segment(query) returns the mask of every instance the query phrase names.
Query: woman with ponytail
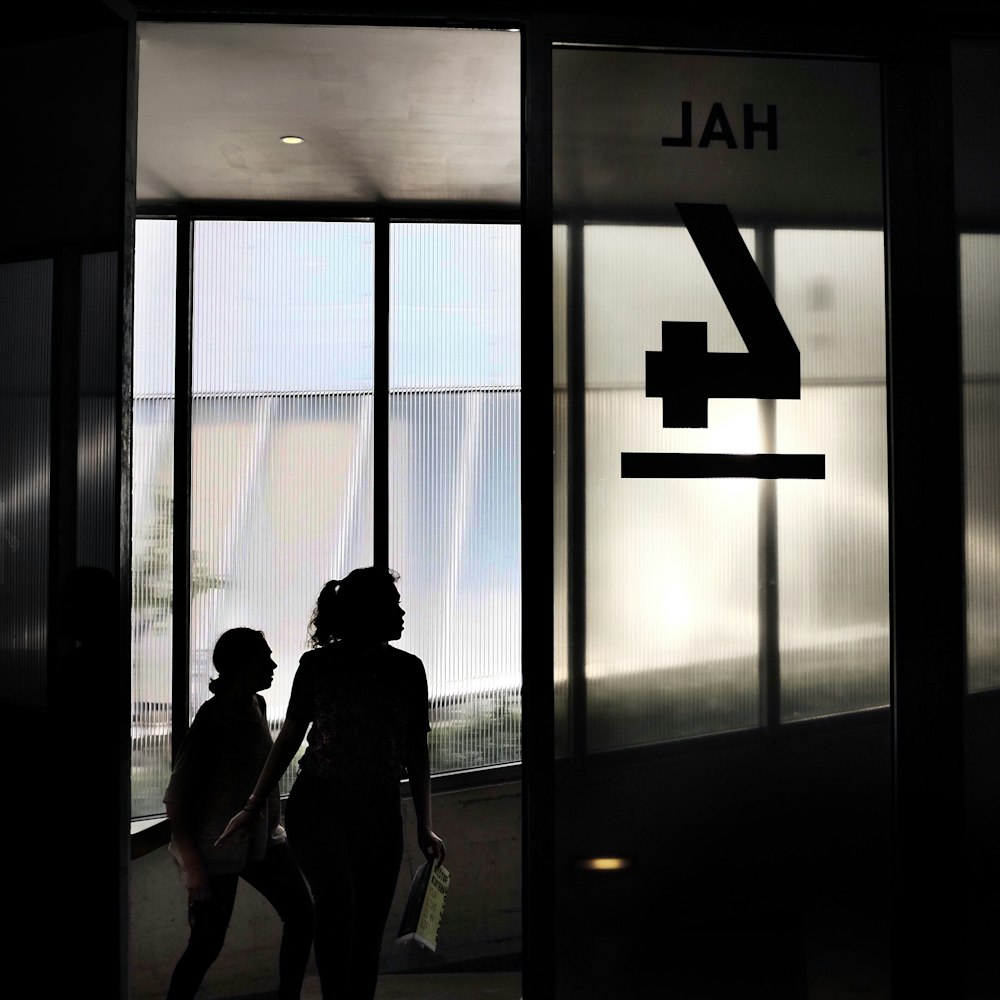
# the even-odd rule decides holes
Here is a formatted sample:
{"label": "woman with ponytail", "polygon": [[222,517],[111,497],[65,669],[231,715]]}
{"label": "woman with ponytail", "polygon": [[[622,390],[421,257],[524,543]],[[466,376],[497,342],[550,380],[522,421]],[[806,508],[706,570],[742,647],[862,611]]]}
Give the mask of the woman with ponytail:
{"label": "woman with ponytail", "polygon": [[213,652],[213,663],[219,675],[208,684],[213,696],[200,707],[179,750],[164,798],[171,829],[170,851],[180,865],[188,895],[189,942],[174,971],[167,996],[169,1000],[194,998],[205,974],[221,951],[234,904],[238,881],[242,877],[272,904],[284,923],[278,964],[280,1000],[298,1000],[311,947],[313,914],[312,901],[302,876],[291,857],[279,818],[280,801],[276,790],[247,813],[246,836],[223,846],[216,843],[234,809],[245,801],[272,746],[264,699],[258,692],[271,686],[275,664],[263,633],[247,628],[234,628],[220,635]]}
{"label": "woman with ponytail", "polygon": [[225,844],[243,837],[250,824],[249,816],[270,796],[308,733],[307,746],[285,809],[290,847],[312,890],[316,913],[315,956],[324,1000],[372,1000],[376,988],[381,940],[395,890],[403,849],[400,803],[400,779],[409,778],[420,849],[427,858],[445,859],[445,845],[431,827],[430,772],[426,735],[429,730],[426,675],[420,659],[389,644],[401,637],[404,617],[394,571],[369,567],[354,570],[342,580],[331,580],[321,589],[310,626],[312,648],[302,656],[293,683],[286,719],[246,804],[230,821],[218,843]]}

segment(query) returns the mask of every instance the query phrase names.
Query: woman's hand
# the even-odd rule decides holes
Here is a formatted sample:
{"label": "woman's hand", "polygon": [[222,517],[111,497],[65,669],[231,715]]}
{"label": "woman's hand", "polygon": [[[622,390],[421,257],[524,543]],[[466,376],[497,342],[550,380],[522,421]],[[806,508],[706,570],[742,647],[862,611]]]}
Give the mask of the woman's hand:
{"label": "woman's hand", "polygon": [[446,856],[446,850],[444,842],[428,827],[418,827],[418,843],[421,851],[428,860],[436,859],[438,864],[443,864]]}
{"label": "woman's hand", "polygon": [[215,842],[214,846],[220,846],[234,836],[246,837],[247,829],[258,817],[256,813],[253,813],[246,809],[242,809],[231,818],[223,832]]}
{"label": "woman's hand", "polygon": [[208,901],[211,897],[209,880],[200,859],[192,859],[184,874],[184,882],[188,892],[189,903],[197,901],[202,902]]}

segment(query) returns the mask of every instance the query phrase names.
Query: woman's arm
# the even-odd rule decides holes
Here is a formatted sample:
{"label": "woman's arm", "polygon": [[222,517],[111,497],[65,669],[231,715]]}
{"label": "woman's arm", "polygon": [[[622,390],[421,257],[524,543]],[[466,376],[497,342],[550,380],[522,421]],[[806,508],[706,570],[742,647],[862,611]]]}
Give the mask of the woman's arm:
{"label": "woman's arm", "polygon": [[429,858],[437,858],[439,863],[443,863],[446,855],[446,849],[443,841],[434,833],[432,828],[429,754],[425,735],[421,733],[412,737],[407,749],[407,769],[416,819],[418,842],[422,853]]}
{"label": "woman's arm", "polygon": [[268,795],[278,783],[290,764],[301,744],[309,724],[292,716],[287,716],[263,766],[254,789],[242,810],[232,817],[222,834],[215,843],[218,846],[250,824],[265,806]]}

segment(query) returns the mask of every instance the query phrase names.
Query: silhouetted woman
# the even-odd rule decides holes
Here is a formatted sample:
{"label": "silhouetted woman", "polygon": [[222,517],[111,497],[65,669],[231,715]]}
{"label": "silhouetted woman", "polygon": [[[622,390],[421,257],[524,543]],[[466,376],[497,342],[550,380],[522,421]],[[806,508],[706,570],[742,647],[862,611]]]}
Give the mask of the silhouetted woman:
{"label": "silhouetted woman", "polygon": [[404,614],[393,571],[371,567],[354,570],[341,581],[331,580],[321,590],[311,624],[313,649],[303,654],[293,684],[286,719],[244,811],[233,817],[222,839],[226,843],[248,823],[247,818],[276,786],[308,732],[308,741],[285,809],[290,847],[311,887],[316,909],[315,954],[324,1000],[371,1000],[375,992],[382,935],[394,895],[403,849],[399,779],[409,776],[421,852],[444,861],[445,845],[431,829],[430,774],[426,735],[429,729],[426,674],[419,658],[389,645],[402,635]]}
{"label": "silhouetted woman", "polygon": [[209,686],[214,695],[201,706],[181,746],[164,798],[171,829],[171,852],[180,864],[188,894],[189,944],[174,969],[167,1000],[193,999],[205,974],[220,952],[232,912],[239,878],[246,880],[274,906],[284,924],[279,957],[279,997],[283,1000],[299,999],[312,942],[313,908],[308,889],[290,853],[279,819],[280,801],[276,790],[245,815],[246,835],[221,845],[215,843],[235,810],[246,800],[273,745],[266,719],[264,698],[257,693],[271,686],[275,664],[263,633],[247,628],[236,628],[223,633],[213,650],[213,663],[219,675]]}

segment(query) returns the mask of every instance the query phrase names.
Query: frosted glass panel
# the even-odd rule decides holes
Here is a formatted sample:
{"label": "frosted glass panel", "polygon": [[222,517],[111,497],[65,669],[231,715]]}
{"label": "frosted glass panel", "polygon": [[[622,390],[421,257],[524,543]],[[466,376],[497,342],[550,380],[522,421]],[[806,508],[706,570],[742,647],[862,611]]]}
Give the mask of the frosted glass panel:
{"label": "frosted glass panel", "polygon": [[[567,432],[585,441],[586,552],[568,552],[585,566],[586,602],[569,617],[585,648],[587,748],[604,749],[778,722],[774,693],[781,687],[781,718],[792,719],[884,705],[888,694],[888,569],[885,356],[879,77],[877,64],[565,48],[553,50],[553,196],[557,220],[601,219],[584,227],[582,290],[571,287],[568,337],[585,339],[585,425]],[[706,426],[677,430],[663,424],[701,423],[700,413],[664,415],[665,402],[682,408],[685,364],[695,379],[698,365],[677,346],[704,328],[709,356],[744,356],[748,349],[729,311],[741,315],[750,341],[769,312],[773,297],[797,349],[800,375],[780,390],[759,373],[775,373],[780,346],[755,374],[724,376],[749,369],[712,360]],[[788,459],[778,481],[712,477],[725,468],[719,456],[770,452]],[[622,455],[633,451],[652,458],[697,453],[705,463],[644,465],[657,480],[623,473]],[[788,478],[814,461],[827,463],[823,480]],[[757,228],[737,230],[758,267],[749,269],[731,228],[752,221]],[[772,349],[761,332],[757,362]],[[804,125],[826,121],[822,132]]]}
{"label": "frosted glass panel", "polygon": [[4,359],[0,369],[0,547],[0,698],[39,707],[46,705],[46,658],[47,654],[50,451],[50,423],[53,265],[51,259],[0,264],[0,341],[4,346]]}
{"label": "frosted glass panel", "polygon": [[586,662],[589,748],[606,749],[754,725],[757,721],[757,484],[753,481],[630,480],[621,478],[622,451],[667,451],[755,452],[760,448],[757,403],[753,400],[712,400],[708,430],[664,430],[659,399],[645,397],[645,352],[660,350],[662,318],[708,322],[710,350],[738,350],[743,344],[686,231],[681,228],[590,226],[584,230],[585,322],[586,326],[587,614]]}
{"label": "frosted glass panel", "polygon": [[171,220],[137,220],[135,238],[133,350],[132,525],[132,816],[162,814],[162,795],[169,777],[171,758],[173,527],[176,224]]}
{"label": "frosted glass panel", "polygon": [[960,236],[961,308],[965,383],[966,557],[968,684],[971,691],[1000,687],[1000,514],[996,500],[1000,492],[1000,454],[997,447],[997,430],[1000,425],[1000,234],[964,234]]}
{"label": "frosted glass panel", "polygon": [[389,510],[389,564],[398,571],[407,620],[401,646],[421,657],[428,672],[432,732],[429,736],[432,768],[436,773],[520,760],[521,615],[520,610],[520,230],[513,225],[393,225],[391,235]]}
{"label": "frosted glass panel", "polygon": [[[297,661],[307,647],[307,628],[319,590],[326,581],[372,561],[372,438],[373,278],[372,225],[363,223],[200,222],[195,225],[192,372],[192,595],[190,713],[209,696],[211,653],[218,636],[229,627],[246,626],[264,630],[279,669],[266,696],[272,728],[281,725]],[[284,791],[295,773],[291,767],[284,778]]]}
{"label": "frosted glass panel", "polygon": [[776,300],[800,347],[803,379],[802,400],[778,401],[776,439],[778,453],[825,453],[825,480],[781,480],[777,486],[779,616],[782,719],[792,719],[860,710],[889,704],[888,480],[886,441],[884,254],[882,232],[779,230],[775,235]]}

